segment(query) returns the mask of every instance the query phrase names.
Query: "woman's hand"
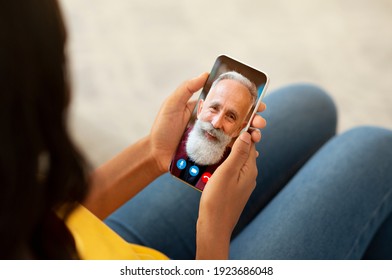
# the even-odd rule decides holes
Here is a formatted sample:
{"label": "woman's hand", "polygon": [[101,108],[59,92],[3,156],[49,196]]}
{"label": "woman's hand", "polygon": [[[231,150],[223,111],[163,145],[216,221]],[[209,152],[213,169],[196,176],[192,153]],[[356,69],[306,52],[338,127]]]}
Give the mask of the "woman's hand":
{"label": "woman's hand", "polygon": [[162,106],[155,120],[150,134],[151,150],[152,154],[155,159],[160,172],[167,172],[169,167],[170,162],[179,142],[196,104],[196,101],[192,102],[189,101],[193,94],[202,88],[208,77],[208,73],[204,73],[197,77],[185,82],[177,88],[173,94],[168,97]]}
{"label": "woman's hand", "polygon": [[170,161],[180,140],[181,136],[190,117],[195,104],[189,101],[194,92],[198,91],[204,84],[209,74],[205,73],[198,77],[185,82],[166,100],[161,109],[152,128],[150,135],[129,146],[113,158],[95,170],[91,176],[91,183],[89,195],[83,203],[86,207],[98,217],[103,219],[127,201],[133,197],[151,182],[163,173],[168,171]]}
{"label": "woman's hand", "polygon": [[[261,132],[257,129],[266,127],[266,122],[260,115],[256,115],[252,122],[252,127],[256,128],[249,133],[247,132],[242,133],[236,140],[229,156],[215,172],[208,182],[203,191],[200,203],[199,214],[197,225],[197,246],[196,259],[227,259],[229,254],[229,245],[232,232],[250,196],[256,185],[256,179],[258,172],[256,164],[256,160],[258,153],[255,148],[255,144],[261,140]],[[264,111],[266,107],[264,103],[261,103],[258,112]]]}

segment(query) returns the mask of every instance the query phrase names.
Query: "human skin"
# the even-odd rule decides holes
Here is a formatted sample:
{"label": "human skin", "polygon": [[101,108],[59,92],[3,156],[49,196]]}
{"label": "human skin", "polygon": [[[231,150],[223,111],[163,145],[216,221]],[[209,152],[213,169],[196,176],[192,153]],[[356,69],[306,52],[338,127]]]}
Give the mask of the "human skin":
{"label": "human skin", "polygon": [[[226,79],[219,82],[215,87],[211,89],[205,100],[200,100],[198,104],[197,117],[200,120],[206,122],[210,122],[214,128],[222,130],[224,133],[232,138],[237,137],[242,129],[246,126],[247,121],[247,117],[253,103],[253,100],[247,87],[235,80]],[[206,132],[206,139],[213,140],[216,138]]]}

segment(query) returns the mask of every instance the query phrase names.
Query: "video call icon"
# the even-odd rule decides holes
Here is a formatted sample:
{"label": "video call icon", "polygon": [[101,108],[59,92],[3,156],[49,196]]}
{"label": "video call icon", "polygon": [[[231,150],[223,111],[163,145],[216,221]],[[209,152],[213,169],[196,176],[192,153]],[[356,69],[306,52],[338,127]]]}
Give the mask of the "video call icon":
{"label": "video call icon", "polygon": [[195,166],[191,166],[189,169],[189,174],[192,176],[197,176],[199,173],[199,169],[198,167],[194,165]]}

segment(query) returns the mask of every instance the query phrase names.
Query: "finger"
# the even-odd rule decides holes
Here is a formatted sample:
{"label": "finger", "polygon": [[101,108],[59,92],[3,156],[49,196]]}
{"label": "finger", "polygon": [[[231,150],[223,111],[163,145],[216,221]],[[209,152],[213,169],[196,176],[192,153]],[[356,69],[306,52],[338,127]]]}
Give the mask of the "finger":
{"label": "finger", "polygon": [[251,136],[251,138],[254,143],[258,143],[261,140],[262,136],[260,130],[255,128],[252,128],[251,132],[250,130]]}
{"label": "finger", "polygon": [[265,119],[261,116],[257,114],[256,114],[252,120],[252,122],[251,126],[255,128],[261,129],[266,127],[267,123]]}
{"label": "finger", "polygon": [[259,155],[258,151],[256,149],[254,144],[252,144],[252,147],[250,151],[250,154],[248,162],[248,166],[252,167],[253,169],[254,175],[256,179],[258,172],[257,163],[256,165],[256,160]]}
{"label": "finger", "polygon": [[260,102],[260,104],[257,111],[260,112],[261,112],[265,111],[267,107],[265,103],[264,102]]}
{"label": "finger", "polygon": [[244,132],[240,134],[240,135],[233,144],[232,149],[229,156],[224,163],[224,164],[227,168],[231,168],[234,170],[240,170],[244,164],[245,164],[249,157],[249,154],[252,143],[251,135],[247,132]]}
{"label": "finger", "polygon": [[182,104],[186,104],[193,94],[199,90],[203,87],[208,77],[208,73],[205,72],[200,75],[199,76],[192,79],[186,81],[177,88],[174,93],[173,96],[175,98]]}

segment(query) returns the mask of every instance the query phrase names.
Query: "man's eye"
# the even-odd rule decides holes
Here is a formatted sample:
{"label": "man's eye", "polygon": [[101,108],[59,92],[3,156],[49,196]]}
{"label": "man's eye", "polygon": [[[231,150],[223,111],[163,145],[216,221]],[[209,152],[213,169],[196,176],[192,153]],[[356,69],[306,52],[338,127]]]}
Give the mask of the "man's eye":
{"label": "man's eye", "polygon": [[232,114],[229,114],[227,117],[229,120],[233,122],[236,121],[236,116]]}

